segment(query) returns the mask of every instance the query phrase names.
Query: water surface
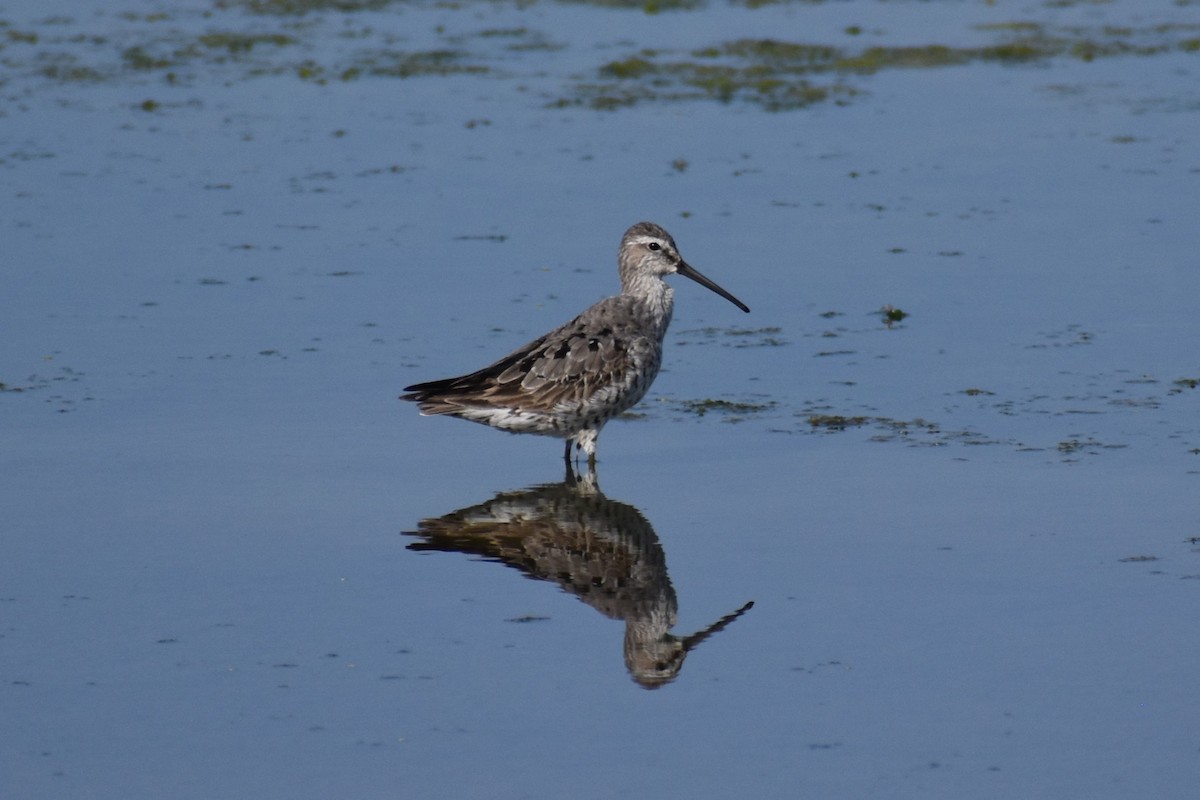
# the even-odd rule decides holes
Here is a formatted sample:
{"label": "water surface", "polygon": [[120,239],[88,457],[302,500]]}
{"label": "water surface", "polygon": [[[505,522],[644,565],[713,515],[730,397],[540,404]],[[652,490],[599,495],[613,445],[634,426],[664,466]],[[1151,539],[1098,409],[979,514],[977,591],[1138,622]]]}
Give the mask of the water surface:
{"label": "water surface", "polygon": [[[130,0],[80,11],[74,3],[9,3],[0,10],[0,318],[3,556],[0,560],[0,762],[14,797],[488,797],[730,797],[1191,797],[1197,765],[1195,610],[1200,591],[1197,219],[1200,215],[1196,20],[1188,3],[835,2],[627,7],[577,3],[164,3]],[[643,217],[667,226],[690,262],[751,305],[751,316],[682,281],[663,372],[637,413],[604,429],[596,486],[564,485],[558,443],[418,415],[395,398],[404,385],[477,368],[615,290],[615,249],[624,228]]]}

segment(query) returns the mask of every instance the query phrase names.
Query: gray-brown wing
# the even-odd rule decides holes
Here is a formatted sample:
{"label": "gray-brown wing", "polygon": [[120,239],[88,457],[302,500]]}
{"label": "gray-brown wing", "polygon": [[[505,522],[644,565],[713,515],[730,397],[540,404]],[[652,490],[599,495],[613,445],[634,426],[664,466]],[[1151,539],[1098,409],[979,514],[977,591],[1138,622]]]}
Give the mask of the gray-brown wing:
{"label": "gray-brown wing", "polygon": [[550,335],[539,346],[527,352],[526,356],[499,373],[488,394],[489,403],[506,406],[517,400],[522,407],[549,410],[565,405],[583,404],[599,390],[610,388],[620,394],[636,381],[639,371],[650,356],[652,345],[645,336],[624,327],[580,318]]}
{"label": "gray-brown wing", "polygon": [[596,392],[609,386],[621,394],[635,383],[647,363],[654,359],[655,343],[619,314],[605,313],[610,311],[603,302],[561,327],[527,344],[487,367],[467,375],[407,387],[403,399],[421,402],[426,413],[450,412],[464,404],[550,410],[561,404],[583,403]]}

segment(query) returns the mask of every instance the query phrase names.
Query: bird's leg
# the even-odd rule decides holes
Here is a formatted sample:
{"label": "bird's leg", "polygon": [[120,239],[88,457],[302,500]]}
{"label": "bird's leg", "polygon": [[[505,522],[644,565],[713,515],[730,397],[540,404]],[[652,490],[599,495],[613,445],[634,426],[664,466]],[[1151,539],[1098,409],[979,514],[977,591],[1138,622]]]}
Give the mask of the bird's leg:
{"label": "bird's leg", "polygon": [[594,471],[596,463],[596,455],[598,435],[599,431],[598,428],[589,428],[578,433],[575,438],[577,449],[587,454],[587,464],[589,471]]}

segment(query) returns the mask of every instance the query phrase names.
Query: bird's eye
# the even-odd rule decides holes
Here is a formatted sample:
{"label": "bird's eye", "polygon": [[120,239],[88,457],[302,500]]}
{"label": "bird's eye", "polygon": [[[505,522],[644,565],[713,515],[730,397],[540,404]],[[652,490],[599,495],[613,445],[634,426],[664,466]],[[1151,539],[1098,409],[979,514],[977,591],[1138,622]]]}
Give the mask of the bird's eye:
{"label": "bird's eye", "polygon": [[656,242],[652,242],[648,244],[648,248],[652,251],[658,251],[662,249],[660,244]]}

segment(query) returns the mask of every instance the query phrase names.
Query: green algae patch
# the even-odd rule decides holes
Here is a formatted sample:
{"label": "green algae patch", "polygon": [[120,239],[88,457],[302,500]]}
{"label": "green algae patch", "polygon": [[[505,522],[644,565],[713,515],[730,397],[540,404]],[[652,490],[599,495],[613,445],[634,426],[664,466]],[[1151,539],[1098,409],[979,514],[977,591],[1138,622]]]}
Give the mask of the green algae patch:
{"label": "green algae patch", "polygon": [[1081,452],[1092,452],[1103,449],[1122,449],[1128,446],[1123,444],[1114,444],[1104,443],[1092,438],[1085,439],[1077,438],[1071,438],[1059,442],[1056,447],[1059,452],[1065,455],[1072,455]]}
{"label": "green algae patch", "polygon": [[939,69],[978,63],[1019,66],[1068,57],[1087,62],[1102,58],[1157,55],[1174,52],[1194,53],[1200,51],[1199,25],[1160,25],[1143,28],[1079,27],[1050,28],[1035,22],[1015,21],[977,26],[977,30],[995,35],[1001,40],[988,45],[965,47],[939,43],[904,46],[876,45],[857,50],[827,44],[773,39],[736,39],[684,53],[646,49],[599,66],[595,80],[580,80],[573,97],[558,98],[551,106],[583,105],[606,111],[648,101],[714,100],[722,103],[749,102],[769,111],[792,110],[823,102],[848,103],[863,91],[853,80],[893,69]]}
{"label": "green algae patch", "polygon": [[363,65],[369,75],[407,78],[421,76],[471,73],[475,74],[489,72],[488,67],[463,62],[467,54],[458,50],[439,49],[434,50],[403,53],[383,52],[376,55]]}
{"label": "green algae patch", "polygon": [[654,72],[657,68],[652,62],[639,56],[634,56],[623,60],[610,62],[600,68],[601,75],[622,80],[641,78]]}
{"label": "green algae patch", "polygon": [[886,327],[891,328],[906,319],[911,314],[889,304],[885,304],[879,311],[881,320]]}
{"label": "green algae patch", "polygon": [[139,71],[148,71],[169,68],[179,63],[161,54],[153,54],[147,51],[144,46],[138,45],[124,49],[121,54],[121,59],[128,68]]}
{"label": "green algae patch", "polygon": [[467,52],[453,49],[437,49],[425,51],[406,52],[398,51],[382,51],[360,54],[350,63],[326,66],[309,59],[294,66],[295,74],[303,80],[322,84],[333,80],[346,82],[368,77],[412,78],[461,74],[482,74],[490,72],[490,67],[467,62]]}
{"label": "green algae patch", "polygon": [[775,347],[789,344],[782,336],[782,328],[775,326],[756,328],[722,327],[711,326],[703,328],[686,329],[679,332],[678,345],[707,344],[721,340],[723,345],[738,348],[765,347]]}
{"label": "green algae patch", "polygon": [[288,16],[299,16],[315,12],[330,12],[351,13],[381,10],[396,0],[223,0],[215,5],[219,8],[239,7],[252,14]]}
{"label": "green algae patch", "polygon": [[[318,60],[312,57],[312,41],[322,35],[325,21],[283,21],[278,29],[247,31],[223,23],[201,32],[190,33],[161,24],[143,25],[118,37],[92,37],[10,34],[8,38],[20,43],[22,52],[12,57],[17,48],[11,45],[5,53],[13,69],[24,67],[57,82],[115,83],[134,73],[162,78],[169,86],[191,81],[208,71],[221,70],[226,81],[246,80],[263,76],[291,75],[310,82],[348,81],[363,77],[416,77],[490,73],[490,67],[480,64],[481,41],[511,39],[511,49],[554,50],[559,47],[526,28],[494,29],[458,39],[443,37],[442,42],[463,42],[463,46],[436,46],[408,51],[388,46],[355,50],[345,47],[339,55]],[[302,14],[312,11],[348,12],[377,10],[387,3],[232,3],[216,6],[222,12],[241,10],[281,16]],[[342,35],[347,40],[384,38],[367,28]],[[150,20],[138,18],[127,21],[141,23]]]}
{"label": "green algae patch", "polygon": [[741,39],[721,45],[693,51],[688,59],[676,60],[669,53],[647,50],[603,64],[598,71],[598,81],[577,84],[577,98],[561,98],[550,105],[559,107],[579,104],[602,110],[614,109],[649,100],[714,100],[724,103],[748,101],[772,111],[798,108],[821,102],[854,96],[858,91],[836,78],[819,83],[806,79],[805,74],[828,70],[829,62],[838,54],[835,48],[770,40]]}
{"label": "green algae patch", "polygon": [[851,427],[859,427],[871,423],[873,418],[865,416],[850,416],[823,414],[816,414],[808,416],[808,423],[814,429],[837,430],[844,430]]}
{"label": "green algae patch", "polygon": [[679,403],[680,408],[685,412],[701,418],[710,413],[717,413],[725,416],[726,421],[737,421],[746,416],[760,413],[774,409],[777,405],[776,401],[771,401],[759,403],[718,399],[701,399],[697,400],[684,400]]}
{"label": "green algae patch", "polygon": [[65,58],[46,65],[40,69],[40,74],[49,79],[64,83],[100,83],[106,81],[109,76],[102,71],[91,66],[79,64],[72,58]]}
{"label": "green algae patch", "polygon": [[198,40],[201,45],[211,50],[225,50],[232,54],[248,53],[258,45],[268,45],[280,47],[296,43],[295,39],[289,36],[281,34],[244,34],[233,32],[218,32],[201,35]]}
{"label": "green algae patch", "polygon": [[599,8],[620,9],[638,11],[651,15],[671,11],[684,11],[702,8],[705,4],[705,0],[559,0],[566,4],[594,6]]}
{"label": "green algae patch", "polygon": [[1200,386],[1200,379],[1196,378],[1182,378],[1173,381],[1172,386],[1168,391],[1168,395],[1172,395],[1179,394],[1186,390],[1193,390]]}
{"label": "green algae patch", "polygon": [[997,439],[969,429],[957,430],[945,430],[937,423],[921,418],[906,420],[880,416],[860,415],[849,416],[836,414],[808,414],[806,418],[809,432],[827,434],[843,432],[851,428],[872,428],[876,431],[869,437],[869,441],[878,443],[901,442],[907,446],[930,447],[943,447],[951,444],[978,445],[1015,444],[1010,441]]}
{"label": "green algae patch", "polygon": [[[133,73],[157,75],[171,85],[195,80],[205,68],[222,67],[225,81],[281,75],[319,84],[376,77],[406,78],[469,75],[509,78],[552,74],[547,60],[522,59],[520,53],[552,53],[568,47],[521,23],[450,35],[440,23],[434,30],[438,38],[402,51],[393,45],[406,39],[385,31],[384,23],[410,11],[395,0],[217,0],[201,14],[210,31],[187,33],[173,27],[174,20],[192,19],[183,10],[117,16],[137,28],[104,35],[64,34],[52,26],[74,20],[52,17],[39,26],[16,28],[0,24],[0,46],[8,68],[66,83],[119,81]],[[866,92],[870,76],[884,70],[942,69],[978,63],[1017,67],[1061,58],[1090,62],[1098,59],[1200,53],[1200,23],[1129,25],[1052,25],[1017,18],[975,25],[971,39],[984,41],[971,47],[937,41],[899,46],[877,41],[859,45],[864,28],[848,25],[834,43],[765,37],[718,40],[690,50],[628,46],[626,53],[617,48],[579,74],[555,76],[567,90],[552,89],[539,101],[552,108],[575,107],[614,110],[645,103],[705,102],[750,104],[766,111],[783,112],[825,103],[848,104]],[[684,13],[707,6],[704,0],[559,0],[595,7],[594,13]],[[340,48],[336,55],[312,45],[335,25],[340,39],[365,42],[365,49]],[[436,0],[434,5],[457,13],[470,7],[455,0]],[[773,0],[733,0],[750,8]],[[268,30],[247,30],[244,23],[249,20]],[[498,60],[506,66],[502,74],[490,65]]]}

